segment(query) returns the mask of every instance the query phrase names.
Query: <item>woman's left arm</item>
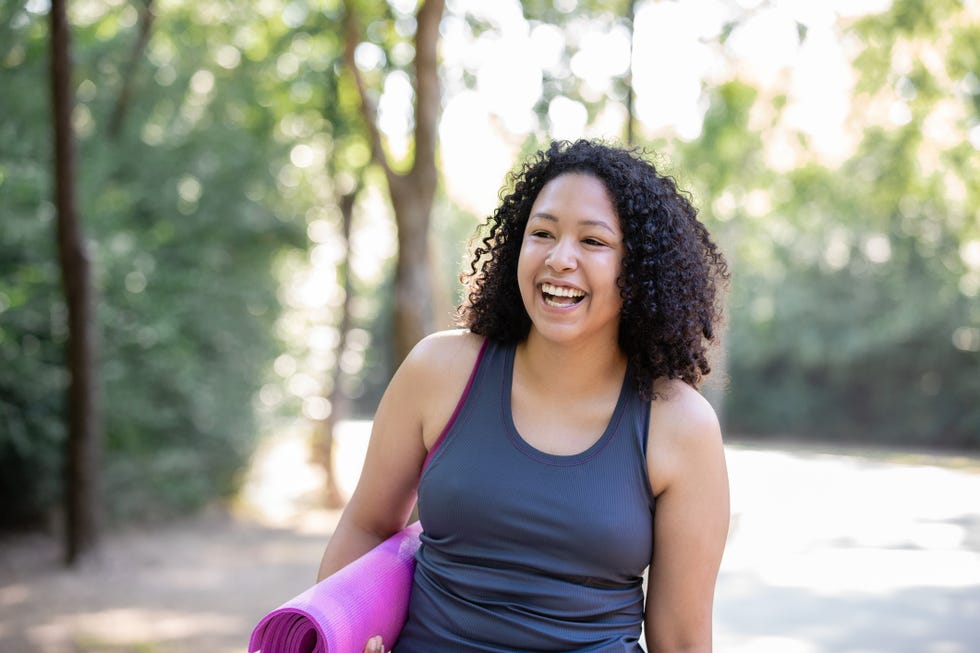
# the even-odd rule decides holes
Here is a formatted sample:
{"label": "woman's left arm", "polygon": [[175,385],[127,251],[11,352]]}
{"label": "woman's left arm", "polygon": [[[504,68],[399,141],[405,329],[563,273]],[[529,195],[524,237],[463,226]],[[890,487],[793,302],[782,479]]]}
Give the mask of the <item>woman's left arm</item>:
{"label": "woman's left arm", "polygon": [[654,550],[649,573],[645,620],[646,642],[649,653],[710,653],[712,649],[712,616],[714,589],[728,532],[730,514],[728,478],[720,428],[714,411],[701,395],[688,386],[674,383],[665,398],[652,401],[647,466],[656,500],[654,527]]}

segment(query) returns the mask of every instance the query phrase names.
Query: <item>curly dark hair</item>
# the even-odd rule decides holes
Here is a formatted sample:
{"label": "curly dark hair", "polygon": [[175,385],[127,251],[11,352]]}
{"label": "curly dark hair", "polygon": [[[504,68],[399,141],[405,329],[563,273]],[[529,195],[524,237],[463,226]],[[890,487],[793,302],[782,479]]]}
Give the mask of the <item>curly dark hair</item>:
{"label": "curly dark hair", "polygon": [[643,398],[654,399],[653,382],[660,377],[679,379],[696,387],[710,371],[708,352],[721,320],[721,290],[730,277],[726,260],[697,216],[697,211],[672,178],[660,174],[638,149],[612,146],[598,141],[554,141],[547,150],[537,152],[508,177],[510,189],[474,239],[468,270],[463,271],[464,297],[456,312],[458,325],[499,342],[518,342],[527,337],[531,323],[522,300],[517,279],[518,258],[531,208],[544,185],[564,173],[584,173],[601,180],[607,188],[620,221],[625,251],[619,283],[622,301],[618,340]]}

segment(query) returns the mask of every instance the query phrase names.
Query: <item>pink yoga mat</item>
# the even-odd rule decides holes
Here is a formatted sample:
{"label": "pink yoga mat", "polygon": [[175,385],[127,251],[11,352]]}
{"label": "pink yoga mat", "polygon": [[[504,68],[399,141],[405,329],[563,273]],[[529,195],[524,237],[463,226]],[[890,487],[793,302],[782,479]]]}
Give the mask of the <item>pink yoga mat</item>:
{"label": "pink yoga mat", "polygon": [[275,653],[362,653],[369,638],[381,634],[387,648],[394,644],[405,622],[414,569],[414,555],[419,545],[420,524],[416,521],[347,566],[287,602],[261,619],[251,634],[248,652]]}

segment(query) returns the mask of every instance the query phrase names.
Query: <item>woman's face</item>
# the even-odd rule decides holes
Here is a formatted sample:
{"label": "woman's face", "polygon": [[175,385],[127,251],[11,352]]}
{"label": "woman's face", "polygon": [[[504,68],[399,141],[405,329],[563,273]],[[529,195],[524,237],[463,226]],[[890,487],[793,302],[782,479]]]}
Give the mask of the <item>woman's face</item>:
{"label": "woman's face", "polygon": [[565,173],[551,180],[540,191],[532,207],[524,234],[518,262],[518,282],[524,304],[532,322],[532,329],[549,339],[566,342],[600,338],[617,339],[622,302],[617,282],[620,274],[624,250],[623,237],[618,216],[604,183],[594,176],[581,173]]}

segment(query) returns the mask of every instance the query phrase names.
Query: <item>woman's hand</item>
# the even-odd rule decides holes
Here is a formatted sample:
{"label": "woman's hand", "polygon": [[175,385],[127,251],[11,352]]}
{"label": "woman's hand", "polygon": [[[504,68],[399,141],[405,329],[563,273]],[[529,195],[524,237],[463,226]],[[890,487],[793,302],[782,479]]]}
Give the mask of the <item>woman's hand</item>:
{"label": "woman's hand", "polygon": [[384,653],[384,647],[382,637],[379,635],[369,639],[364,649],[364,653]]}

